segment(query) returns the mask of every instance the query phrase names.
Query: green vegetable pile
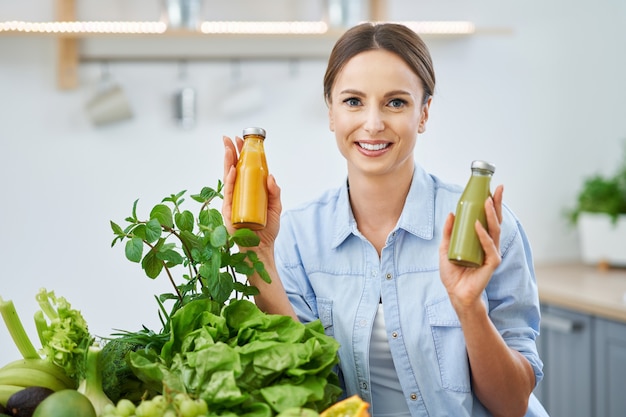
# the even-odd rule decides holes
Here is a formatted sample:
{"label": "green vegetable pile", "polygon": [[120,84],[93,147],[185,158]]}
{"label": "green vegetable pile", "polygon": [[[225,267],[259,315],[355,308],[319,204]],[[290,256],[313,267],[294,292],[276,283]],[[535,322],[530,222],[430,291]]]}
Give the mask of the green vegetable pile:
{"label": "green vegetable pile", "polygon": [[220,316],[208,312],[209,305],[203,300],[196,300],[181,308],[172,318],[172,338],[164,346],[158,358],[154,352],[138,351],[130,355],[132,365],[143,380],[165,385],[170,390],[189,393],[206,401],[212,413],[223,416],[270,416],[293,407],[305,407],[320,411],[334,403],[340,393],[337,377],[332,371],[337,362],[337,341],[325,336],[321,324],[316,322],[305,325],[294,321],[290,317],[264,314],[252,303],[246,300],[237,300],[225,307]]}
{"label": "green vegetable pile", "polygon": [[174,287],[174,292],[157,296],[162,329],[156,331],[145,328],[135,332],[119,331],[103,347],[103,389],[113,401],[123,398],[135,399],[160,394],[185,393],[208,402],[210,416],[271,417],[291,408],[300,407],[321,411],[336,402],[341,392],[334,369],[338,362],[338,344],[333,338],[326,336],[320,321],[304,324],[285,316],[265,314],[246,298],[258,294],[258,289],[249,284],[248,278],[256,273],[266,282],[270,282],[269,276],[253,250],[234,252],[233,247],[248,248],[258,245],[259,237],[249,229],[240,229],[230,235],[225,227],[221,213],[210,205],[216,197],[221,198],[222,183],[218,182],[217,189],[206,187],[199,193],[190,197],[201,205],[198,215],[182,208],[186,191],[170,195],[153,207],[147,220],[139,220],[136,200],[125,229],[111,221],[114,238],[112,245],[125,240],[125,254],[128,260],[139,263],[147,276],[152,280],[164,274]]}

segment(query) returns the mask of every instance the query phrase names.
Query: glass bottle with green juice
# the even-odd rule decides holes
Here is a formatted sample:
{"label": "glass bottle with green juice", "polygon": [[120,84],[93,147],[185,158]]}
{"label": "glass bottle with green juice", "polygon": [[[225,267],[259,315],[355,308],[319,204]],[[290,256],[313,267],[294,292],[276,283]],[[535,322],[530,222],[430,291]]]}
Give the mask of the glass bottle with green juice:
{"label": "glass bottle with green juice", "polygon": [[482,265],[484,260],[484,253],[474,226],[477,219],[487,229],[485,210],[484,207],[486,199],[491,195],[490,186],[491,179],[495,170],[495,165],[486,161],[476,160],[471,163],[471,176],[457,204],[454,222],[448,254],[448,259],[455,264],[466,267],[478,267]]}

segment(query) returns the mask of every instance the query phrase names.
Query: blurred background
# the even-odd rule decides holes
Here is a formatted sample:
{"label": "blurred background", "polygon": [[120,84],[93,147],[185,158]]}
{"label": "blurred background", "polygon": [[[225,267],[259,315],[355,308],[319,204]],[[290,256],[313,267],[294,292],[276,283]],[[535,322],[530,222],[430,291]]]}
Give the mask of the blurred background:
{"label": "blurred background", "polygon": [[[0,296],[14,301],[29,333],[34,334],[35,295],[41,286],[55,291],[83,311],[93,333],[105,337],[114,329],[136,330],[142,325],[158,328],[157,306],[152,295],[171,290],[163,276],[151,282],[136,264],[126,261],[122,245],[111,247],[110,219],[122,225],[138,198],[138,215],[143,218],[162,198],[183,190],[196,194],[204,186],[215,187],[222,174],[222,135],[238,136],[244,127],[259,126],[267,130],[266,150],[270,169],[281,187],[284,207],[289,208],[345,181],[345,167],[328,126],[321,82],[333,37],[288,53],[279,50],[283,42],[253,58],[218,46],[212,57],[185,60],[181,51],[191,44],[203,44],[197,37],[172,36],[163,41],[160,59],[135,59],[129,44],[141,45],[143,37],[107,36],[111,57],[99,59],[89,47],[99,39],[94,35],[78,41],[80,59],[73,89],[60,86],[58,37],[41,34],[0,32],[0,220]],[[472,159],[487,159],[497,164],[493,183],[505,185],[505,202],[516,212],[529,236],[537,265],[579,260],[578,236],[563,214],[572,205],[583,178],[595,173],[612,173],[620,159],[626,134],[626,2],[621,0],[571,1],[445,0],[386,0],[382,14],[390,21],[471,21],[477,29],[472,35],[424,36],[432,54],[438,79],[426,133],[419,138],[415,159],[429,171],[447,181],[465,184]],[[197,13],[200,21],[265,20],[329,21],[326,0],[204,1]],[[75,0],[76,21],[163,21],[164,2],[153,0]],[[122,87],[129,113],[114,123],[95,124],[87,106],[102,86],[103,79]],[[53,21],[58,17],[58,4],[50,0],[0,1],[0,21]],[[0,358],[4,361],[20,356],[0,325]],[[173,109],[176,94],[188,107]],[[347,17],[358,22],[363,11]],[[193,97],[179,95],[185,87]]]}

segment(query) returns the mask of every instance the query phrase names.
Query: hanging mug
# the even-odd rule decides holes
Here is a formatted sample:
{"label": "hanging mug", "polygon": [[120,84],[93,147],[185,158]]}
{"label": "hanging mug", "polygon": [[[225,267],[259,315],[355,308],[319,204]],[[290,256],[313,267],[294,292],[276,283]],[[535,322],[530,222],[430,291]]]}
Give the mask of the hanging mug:
{"label": "hanging mug", "polygon": [[184,129],[189,129],[195,126],[196,112],[196,91],[190,87],[184,87],[175,92],[174,97],[174,117],[178,125]]}
{"label": "hanging mug", "polygon": [[119,84],[112,82],[107,72],[105,71],[98,84],[96,93],[93,96],[86,104],[85,108],[91,122],[96,126],[102,126],[125,120],[132,118],[133,114],[129,101],[123,89]]}

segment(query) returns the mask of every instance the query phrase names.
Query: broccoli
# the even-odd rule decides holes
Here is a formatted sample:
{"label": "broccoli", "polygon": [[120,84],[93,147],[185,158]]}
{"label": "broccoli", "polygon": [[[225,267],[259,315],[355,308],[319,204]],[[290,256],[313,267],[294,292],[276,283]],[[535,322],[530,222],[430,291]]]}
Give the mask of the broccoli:
{"label": "broccoli", "polygon": [[129,353],[135,351],[145,348],[143,344],[123,336],[121,337],[108,340],[103,347],[101,357],[103,390],[110,399],[115,403],[124,398],[129,400],[137,404],[144,398],[151,398],[158,394],[155,389],[142,381],[134,374],[129,364]]}

